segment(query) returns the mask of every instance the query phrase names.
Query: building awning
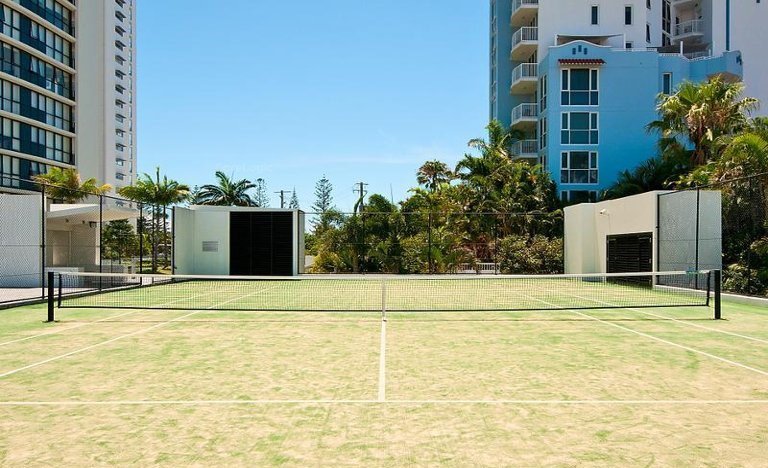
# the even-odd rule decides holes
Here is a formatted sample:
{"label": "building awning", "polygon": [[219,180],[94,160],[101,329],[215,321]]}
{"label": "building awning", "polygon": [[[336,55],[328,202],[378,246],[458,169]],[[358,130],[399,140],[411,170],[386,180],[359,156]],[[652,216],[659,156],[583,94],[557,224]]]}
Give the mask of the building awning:
{"label": "building awning", "polygon": [[67,223],[72,223],[77,224],[89,222],[97,222],[101,221],[106,222],[121,220],[135,219],[139,217],[139,210],[129,207],[117,206],[113,204],[105,205],[100,209],[99,205],[95,204],[52,204],[46,218],[50,221],[61,220]]}
{"label": "building awning", "polygon": [[602,59],[559,59],[559,63],[562,65],[602,65],[606,62]]}

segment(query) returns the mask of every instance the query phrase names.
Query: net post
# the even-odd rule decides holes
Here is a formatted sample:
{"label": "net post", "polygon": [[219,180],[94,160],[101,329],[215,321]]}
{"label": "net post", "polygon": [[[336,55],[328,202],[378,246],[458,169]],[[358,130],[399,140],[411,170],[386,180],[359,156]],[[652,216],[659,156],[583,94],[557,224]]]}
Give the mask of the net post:
{"label": "net post", "polygon": [[721,288],[722,276],[722,270],[715,270],[714,273],[714,316],[715,320],[721,320],[722,318]]}
{"label": "net post", "polygon": [[387,320],[386,315],[386,310],[387,306],[386,299],[386,279],[382,279],[381,281],[382,285],[382,308],[381,312],[382,320],[385,321]]}
{"label": "net post", "polygon": [[54,295],[55,297],[54,282],[55,276],[54,272],[50,271],[47,274],[47,318],[46,323],[51,323],[55,321],[55,312],[54,310],[55,302]]}

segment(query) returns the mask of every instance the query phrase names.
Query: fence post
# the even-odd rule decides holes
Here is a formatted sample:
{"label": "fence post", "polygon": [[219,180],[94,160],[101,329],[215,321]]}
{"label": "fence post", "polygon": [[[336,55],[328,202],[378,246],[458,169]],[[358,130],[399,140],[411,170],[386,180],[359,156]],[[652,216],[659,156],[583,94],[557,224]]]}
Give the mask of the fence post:
{"label": "fence post", "polygon": [[143,271],[143,226],[144,222],[143,217],[143,203],[138,203],[139,211],[139,216],[137,220],[137,229],[136,227],[139,243],[139,265],[137,273],[141,274]]}
{"label": "fence post", "polygon": [[432,256],[432,212],[430,206],[430,210],[428,216],[428,271],[431,275],[433,273]]}
{"label": "fence post", "polygon": [[46,223],[47,219],[46,212],[47,208],[45,190],[46,186],[41,185],[41,228],[40,237],[41,241],[40,262],[41,268],[40,277],[43,299],[45,296],[45,286],[46,264],[46,238],[47,234]]}
{"label": "fence post", "polygon": [[[694,270],[699,272],[700,268],[700,255],[699,251],[700,247],[700,206],[701,194],[700,189],[698,186],[696,189],[696,204],[695,247],[695,261]],[[699,289],[699,279],[697,274],[695,281],[695,289]]]}
{"label": "fence post", "polygon": [[171,234],[170,232],[171,243],[170,247],[171,251],[171,273],[172,275],[176,273],[176,267],[175,246],[176,238],[175,240],[176,214],[176,207],[174,206],[172,207],[171,226]]}

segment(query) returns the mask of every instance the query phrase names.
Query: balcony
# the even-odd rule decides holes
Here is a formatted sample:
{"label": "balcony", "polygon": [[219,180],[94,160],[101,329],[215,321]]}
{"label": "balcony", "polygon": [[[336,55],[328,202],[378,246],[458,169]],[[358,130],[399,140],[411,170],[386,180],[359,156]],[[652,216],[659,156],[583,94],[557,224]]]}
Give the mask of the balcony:
{"label": "balcony", "polygon": [[535,130],[538,120],[538,105],[534,103],[524,103],[513,108],[511,118],[511,126],[515,128],[523,130],[526,129],[531,131]]}
{"label": "balcony", "polygon": [[512,78],[511,93],[515,95],[530,95],[535,94],[537,86],[538,76],[538,64],[532,63],[523,63],[514,68],[512,74]]}
{"label": "balcony", "polygon": [[512,147],[512,151],[514,159],[525,159],[538,158],[538,141],[534,139],[532,140],[523,140],[515,142]]}
{"label": "balcony", "polygon": [[511,25],[514,27],[519,27],[531,24],[534,19],[538,14],[539,4],[539,0],[513,0],[512,5]]}
{"label": "balcony", "polygon": [[672,7],[677,8],[687,8],[695,6],[698,2],[700,0],[672,0],[671,5]]}
{"label": "balcony", "polygon": [[512,40],[512,45],[511,60],[519,62],[524,61],[533,55],[537,51],[538,45],[538,27],[520,27],[514,34]]}
{"label": "balcony", "polygon": [[674,41],[687,43],[692,42],[699,42],[704,35],[704,20],[695,20],[685,21],[675,25],[674,34]]}

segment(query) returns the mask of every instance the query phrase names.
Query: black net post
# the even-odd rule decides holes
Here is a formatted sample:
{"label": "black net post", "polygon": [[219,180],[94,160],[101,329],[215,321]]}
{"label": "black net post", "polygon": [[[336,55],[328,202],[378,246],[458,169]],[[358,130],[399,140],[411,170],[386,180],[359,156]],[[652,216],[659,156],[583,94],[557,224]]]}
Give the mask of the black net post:
{"label": "black net post", "polygon": [[46,323],[50,323],[55,321],[55,313],[54,309],[55,303],[54,275],[54,272],[47,272],[47,318]]}
{"label": "black net post", "polygon": [[722,319],[721,287],[722,281],[722,270],[716,270],[712,273],[714,273],[714,310],[714,317],[717,321]]}
{"label": "black net post", "polygon": [[171,208],[171,218],[170,235],[171,243],[170,241],[171,267],[171,274],[175,274],[176,270],[176,263],[175,248],[176,238],[175,234],[176,218],[176,208],[175,206]]}

